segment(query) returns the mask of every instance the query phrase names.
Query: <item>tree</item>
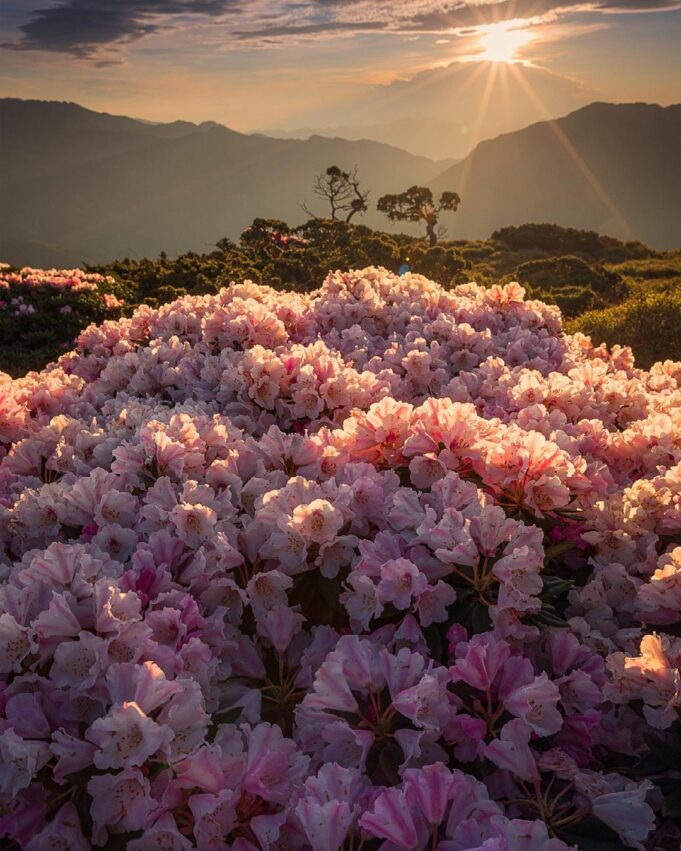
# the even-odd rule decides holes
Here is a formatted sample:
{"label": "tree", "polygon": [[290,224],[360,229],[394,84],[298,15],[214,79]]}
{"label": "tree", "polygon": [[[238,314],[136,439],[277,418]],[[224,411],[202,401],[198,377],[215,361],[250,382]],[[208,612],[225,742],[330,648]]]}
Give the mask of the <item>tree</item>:
{"label": "tree", "polygon": [[443,192],[436,205],[431,191],[428,187],[413,186],[399,194],[388,194],[381,197],[377,203],[377,209],[384,214],[392,221],[401,221],[424,222],[426,226],[426,235],[431,246],[437,244],[438,234],[436,229],[441,211],[457,211],[461,199],[456,192]]}
{"label": "tree", "polygon": [[[357,166],[351,171],[347,172],[334,165],[327,168],[324,174],[316,176],[313,193],[330,204],[331,220],[337,220],[343,216],[346,222],[350,222],[355,215],[365,212],[368,208],[369,191],[361,189]],[[304,204],[303,207],[308,214],[313,215]]]}

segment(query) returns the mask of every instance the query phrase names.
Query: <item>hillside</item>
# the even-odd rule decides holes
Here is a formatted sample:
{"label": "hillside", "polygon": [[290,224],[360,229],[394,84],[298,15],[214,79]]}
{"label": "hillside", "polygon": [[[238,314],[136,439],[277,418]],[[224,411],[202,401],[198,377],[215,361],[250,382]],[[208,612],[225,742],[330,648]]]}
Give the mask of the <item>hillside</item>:
{"label": "hillside", "polygon": [[500,227],[532,221],[552,222],[564,226],[590,229],[622,238],[635,238],[661,249],[681,246],[681,105],[666,107],[644,104],[615,104],[595,103],[554,122],[537,123],[525,129],[481,143],[466,159],[452,167],[431,184],[436,190],[455,189],[464,199],[455,223],[455,235],[472,239]]}
{"label": "hillside", "polygon": [[[369,178],[375,196],[395,189],[396,175],[400,184],[429,181],[442,171],[443,165],[376,142],[349,142],[341,139],[277,140],[258,135],[244,135],[217,124],[192,125],[183,121],[164,126],[92,112],[72,104],[18,101],[13,99],[0,101],[1,153],[4,165],[0,182],[4,204],[0,219],[2,260],[19,263],[59,264],[65,255],[89,262],[102,261],[117,256],[206,249],[224,235],[237,236],[257,215],[303,221],[300,201],[313,199],[310,189],[314,176],[332,163],[348,168],[356,165]],[[368,223],[382,223],[382,216],[374,211],[367,218]]]}
{"label": "hillside", "polygon": [[[3,704],[0,840],[5,850],[228,851],[677,851],[681,621],[681,447],[676,430],[681,402],[681,364],[636,369],[627,350],[606,351],[564,334],[558,310],[526,298],[518,284],[445,288],[425,277],[370,267],[330,273],[308,292],[243,283],[87,328],[54,366],[14,381],[0,372],[0,676]],[[43,282],[58,293],[76,276]],[[92,290],[97,282],[81,274],[73,285]]]}
{"label": "hillside", "polygon": [[83,262],[103,262],[117,256],[135,257],[208,250],[224,235],[235,239],[255,217],[274,218],[298,224],[304,221],[303,200],[322,215],[328,213],[310,191],[314,177],[332,163],[348,169],[357,165],[365,185],[371,189],[371,207],[361,223],[388,231],[396,229],[374,208],[377,197],[417,183],[458,191],[463,198],[460,210],[445,221],[451,237],[482,239],[495,229],[529,221],[554,223],[642,241],[658,249],[681,245],[681,106],[593,104],[554,122],[542,122],[482,143],[464,160],[452,167],[378,142],[313,137],[307,140],[274,139],[259,135],[244,135],[212,122],[158,124],[93,112],[73,104],[0,100],[0,155],[3,161],[0,259],[22,265],[77,265]]}
{"label": "hillside", "polygon": [[137,306],[156,307],[184,295],[214,294],[236,280],[307,293],[332,270],[373,265],[395,272],[411,271],[429,277],[448,289],[473,281],[484,286],[518,281],[529,297],[557,305],[571,330],[592,333],[595,342],[621,343],[632,346],[638,363],[647,367],[657,359],[681,358],[681,341],[677,332],[681,318],[681,252],[658,253],[638,242],[625,243],[594,233],[533,224],[496,231],[487,241],[449,241],[430,247],[421,239],[402,234],[390,234],[338,221],[312,220],[294,229],[279,220],[256,219],[235,242],[224,238],[211,251],[140,259],[123,258],[81,271],[70,266],[63,271],[13,268],[0,264],[0,371],[18,377],[59,357],[88,324],[130,315]]}

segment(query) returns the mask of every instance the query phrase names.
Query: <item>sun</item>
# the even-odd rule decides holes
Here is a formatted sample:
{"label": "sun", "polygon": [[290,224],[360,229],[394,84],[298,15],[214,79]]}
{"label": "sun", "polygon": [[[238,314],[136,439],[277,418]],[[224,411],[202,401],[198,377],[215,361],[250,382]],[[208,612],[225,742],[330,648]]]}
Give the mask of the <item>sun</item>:
{"label": "sun", "polygon": [[481,37],[479,42],[483,52],[476,55],[476,59],[497,62],[512,62],[517,61],[517,52],[533,40],[533,35],[527,30],[511,28],[508,24],[492,24]]}

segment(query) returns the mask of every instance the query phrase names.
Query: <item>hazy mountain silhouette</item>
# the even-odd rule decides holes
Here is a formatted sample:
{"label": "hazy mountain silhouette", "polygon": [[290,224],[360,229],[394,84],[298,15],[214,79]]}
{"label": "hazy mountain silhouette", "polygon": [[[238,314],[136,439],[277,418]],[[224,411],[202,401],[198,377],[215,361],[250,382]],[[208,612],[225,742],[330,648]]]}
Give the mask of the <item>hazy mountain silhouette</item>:
{"label": "hazy mountain silhouette", "polygon": [[369,95],[343,108],[341,121],[337,112],[319,112],[309,115],[303,128],[286,131],[270,131],[270,135],[288,138],[307,138],[314,133],[351,139],[369,139],[395,145],[413,153],[437,159],[447,158],[462,159],[479,141],[522,128],[537,121],[564,115],[594,100],[595,96],[575,81],[538,67],[495,62],[453,62],[446,66],[426,70],[407,80],[398,80],[377,88]]}
{"label": "hazy mountain silhouette", "polygon": [[460,192],[462,207],[448,222],[451,237],[485,238],[494,228],[536,220],[596,230],[618,236],[633,236],[660,248],[681,245],[681,107],[593,104],[553,123],[540,123],[480,144],[465,160],[451,167],[380,143],[316,137],[303,141],[241,134],[210,122],[198,126],[184,121],[161,125],[93,112],[72,104],[0,99],[0,139],[2,210],[0,214],[0,259],[14,263],[57,264],[108,260],[116,257],[207,249],[223,236],[236,237],[256,217],[283,218],[293,225],[306,219],[299,202],[305,200],[322,215],[327,212],[311,193],[313,177],[332,163],[347,169],[356,165],[372,194],[371,211],[360,221],[386,230],[394,228],[375,209],[375,200],[383,193],[400,191],[417,182]]}
{"label": "hazy mountain silhouette", "polygon": [[502,226],[534,222],[545,222],[594,230],[622,238],[635,238],[659,248],[681,247],[681,104],[664,108],[656,105],[595,103],[554,122],[542,122],[479,144],[467,158],[450,168],[430,185],[438,191],[453,189],[462,195],[462,205],[452,222],[450,236],[478,237]]}
{"label": "hazy mountain silhouette", "polygon": [[[235,237],[257,216],[282,218],[295,223],[307,218],[299,204],[306,199],[311,208],[327,215],[327,209],[310,193],[314,176],[333,163],[347,169],[357,165],[374,198],[412,183],[430,181],[447,166],[376,142],[352,142],[340,139],[278,140],[256,135],[244,135],[212,122],[196,126],[187,122],[160,125],[89,111],[74,104],[0,99],[0,155],[3,164],[0,181],[3,203],[0,215],[0,256],[7,262],[60,262],[64,255],[90,261],[191,249],[204,250],[224,235]],[[374,210],[366,221],[378,226],[386,221]]]}

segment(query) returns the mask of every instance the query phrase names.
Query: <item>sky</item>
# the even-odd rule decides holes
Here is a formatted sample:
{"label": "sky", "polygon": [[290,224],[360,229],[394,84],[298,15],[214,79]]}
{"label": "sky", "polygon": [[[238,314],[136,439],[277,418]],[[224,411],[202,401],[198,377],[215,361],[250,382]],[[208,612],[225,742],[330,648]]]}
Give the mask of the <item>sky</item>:
{"label": "sky", "polygon": [[58,0],[3,0],[0,16],[0,95],[76,102],[93,109],[157,121],[215,120],[241,131],[307,126],[316,119],[343,125],[343,112],[376,88],[453,62],[487,61],[533,65],[575,82],[599,99],[618,102],[645,101],[665,105],[681,101],[681,0],[378,0]]}

